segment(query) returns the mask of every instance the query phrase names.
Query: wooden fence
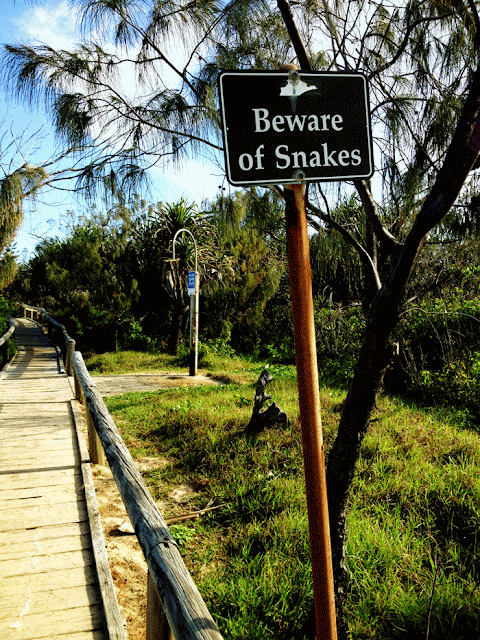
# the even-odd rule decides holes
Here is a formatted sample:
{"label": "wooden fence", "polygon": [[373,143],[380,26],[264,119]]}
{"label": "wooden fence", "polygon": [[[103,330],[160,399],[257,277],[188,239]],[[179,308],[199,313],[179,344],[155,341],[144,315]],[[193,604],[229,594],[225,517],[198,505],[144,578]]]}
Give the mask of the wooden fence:
{"label": "wooden fence", "polygon": [[9,322],[10,326],[6,333],[0,338],[0,366],[2,366],[8,361],[9,355],[9,344],[15,330],[15,325],[13,319],[9,317]]}
{"label": "wooden fence", "polygon": [[147,612],[146,640],[222,640],[222,636],[209,613],[181,557],[178,547],[139,472],[96,386],[87,370],[81,353],[75,350],[75,342],[68,334],[64,326],[53,319],[43,308],[23,305],[25,317],[46,319],[63,344],[58,345],[62,350],[66,373],[74,377],[76,398],[85,406],[87,421],[90,459],[94,463],[102,463],[105,456],[111,469],[121,496],[144,554],[148,567]]}

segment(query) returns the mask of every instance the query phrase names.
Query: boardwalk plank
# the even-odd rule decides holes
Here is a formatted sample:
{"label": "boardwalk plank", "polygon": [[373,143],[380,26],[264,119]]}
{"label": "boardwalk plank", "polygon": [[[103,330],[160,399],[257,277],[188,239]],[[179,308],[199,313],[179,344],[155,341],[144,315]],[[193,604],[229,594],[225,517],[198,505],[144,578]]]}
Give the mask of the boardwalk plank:
{"label": "boardwalk plank", "polygon": [[77,607],[56,611],[53,617],[50,611],[34,615],[25,615],[15,619],[8,619],[0,621],[0,637],[4,640],[36,640],[42,638],[53,639],[59,634],[68,634],[75,631],[89,631],[102,629],[105,624],[102,605],[96,604],[83,607]]}
{"label": "boardwalk plank", "polygon": [[19,488],[0,490],[0,511],[3,509],[9,509],[16,504],[15,502],[21,500],[21,504],[25,507],[36,506],[40,504],[46,504],[53,505],[71,501],[77,498],[82,491],[81,487],[77,487],[70,482],[67,484],[50,486],[48,487],[39,487],[35,486],[24,488]]}
{"label": "boardwalk plank", "polygon": [[14,552],[17,547],[23,547],[27,550],[60,538],[67,536],[81,536],[89,534],[89,523],[87,521],[79,523],[70,523],[60,526],[49,525],[38,528],[33,532],[27,531],[3,532],[0,538],[3,544],[0,545],[0,558],[8,558],[11,548]]}
{"label": "boardwalk plank", "polygon": [[0,464],[5,465],[5,475],[9,475],[7,471],[20,468],[27,469],[43,468],[46,461],[55,460],[61,460],[62,464],[75,467],[80,461],[78,453],[62,446],[56,450],[48,447],[46,451],[39,452],[29,451],[19,452],[17,457],[15,454],[0,453]]}
{"label": "boardwalk plank", "polygon": [[87,549],[91,550],[92,546],[92,542],[89,533],[79,534],[76,531],[75,535],[63,535],[56,538],[49,538],[41,540],[30,540],[24,544],[12,544],[4,548],[0,548],[0,561],[7,561],[44,556],[49,556],[55,553],[62,553]]}
{"label": "boardwalk plank", "polygon": [[[47,612],[54,612],[65,608],[65,602],[74,603],[79,607],[89,606],[91,604],[99,604],[101,601],[100,591],[91,584],[87,589],[85,586],[56,589],[46,592],[41,592],[26,594],[20,600],[17,595],[16,600],[3,599],[2,604],[2,608],[0,611],[0,619],[14,621],[19,619],[21,615],[32,615]],[[7,608],[16,614],[8,618],[5,614]]]}
{"label": "boardwalk plank", "polygon": [[[66,467],[48,467],[33,469],[11,469],[4,473],[0,472],[0,482],[3,490],[33,487],[39,486],[44,487],[65,484],[71,482],[80,482],[81,476],[81,470],[70,465]],[[81,487],[81,483],[77,485]]]}
{"label": "boardwalk plank", "polygon": [[72,503],[63,504],[60,510],[57,506],[51,506],[31,507],[27,509],[20,508],[13,508],[7,512],[3,512],[0,522],[0,532],[28,529],[33,529],[47,525],[58,525],[84,521],[88,519],[85,500]]}
{"label": "boardwalk plank", "polygon": [[[17,320],[17,356],[0,374],[0,638],[22,640],[106,640],[110,637],[107,628],[94,551],[99,542],[97,533],[94,546],[84,487],[85,462],[88,457],[83,447],[81,454],[77,440],[78,435],[71,403],[73,398],[71,386],[66,375],[60,372],[56,352],[45,335],[35,324],[25,320]],[[122,633],[115,632],[114,638],[124,637]]]}
{"label": "boardwalk plank", "polygon": [[91,552],[92,546],[90,545],[83,549],[71,551],[63,551],[59,548],[54,550],[51,554],[45,555],[33,555],[29,557],[10,560],[3,560],[0,570],[2,578],[31,575],[35,576],[41,573],[45,573],[51,571],[58,571],[73,568],[82,568],[91,558]]}
{"label": "boardwalk plank", "polygon": [[17,596],[17,598],[26,593],[36,593],[52,591],[60,588],[65,589],[97,584],[97,575],[95,566],[92,559],[92,564],[79,568],[72,568],[46,573],[41,573],[37,575],[18,576],[2,579],[2,590],[0,593],[0,606],[11,598],[12,594]]}

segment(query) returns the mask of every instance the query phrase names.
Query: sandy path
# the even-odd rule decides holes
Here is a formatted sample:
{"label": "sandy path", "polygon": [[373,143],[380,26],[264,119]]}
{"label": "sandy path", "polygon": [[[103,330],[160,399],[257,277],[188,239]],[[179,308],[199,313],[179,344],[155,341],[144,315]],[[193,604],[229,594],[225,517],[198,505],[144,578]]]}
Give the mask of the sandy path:
{"label": "sandy path", "polygon": [[211,377],[202,375],[190,376],[186,373],[157,373],[153,374],[141,373],[121,375],[91,375],[102,396],[107,397],[107,396],[118,395],[134,391],[153,391],[163,388],[182,387],[186,386],[190,387],[204,385],[218,385],[222,383]]}

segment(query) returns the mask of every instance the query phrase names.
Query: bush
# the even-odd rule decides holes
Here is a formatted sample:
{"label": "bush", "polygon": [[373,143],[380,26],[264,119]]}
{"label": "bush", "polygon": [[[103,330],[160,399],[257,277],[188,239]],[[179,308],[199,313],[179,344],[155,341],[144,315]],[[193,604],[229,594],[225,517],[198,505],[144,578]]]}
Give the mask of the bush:
{"label": "bush", "polygon": [[10,307],[10,303],[5,297],[0,295],[0,337],[6,333],[10,327],[9,320],[10,312],[11,314]]}
{"label": "bush", "polygon": [[395,339],[400,343],[400,357],[398,362],[387,375],[385,381],[386,389],[393,393],[402,393],[428,404],[448,404],[463,410],[469,424],[480,425],[480,410],[476,404],[480,387],[480,300],[476,298],[469,298],[461,288],[456,287],[443,297],[424,301],[411,309],[403,318],[397,329]]}
{"label": "bush", "polygon": [[425,403],[433,405],[448,405],[460,409],[462,420],[466,426],[480,428],[480,408],[478,401],[480,390],[480,352],[475,352],[467,358],[444,366],[438,371],[423,370],[417,373],[412,380],[412,394]]}
{"label": "bush", "polygon": [[315,316],[317,351],[320,380],[324,385],[334,385],[343,388],[347,387],[351,380],[362,342],[364,327],[364,319],[362,310],[360,306],[343,307],[339,305],[334,306],[322,306],[322,301],[318,301],[315,311]]}

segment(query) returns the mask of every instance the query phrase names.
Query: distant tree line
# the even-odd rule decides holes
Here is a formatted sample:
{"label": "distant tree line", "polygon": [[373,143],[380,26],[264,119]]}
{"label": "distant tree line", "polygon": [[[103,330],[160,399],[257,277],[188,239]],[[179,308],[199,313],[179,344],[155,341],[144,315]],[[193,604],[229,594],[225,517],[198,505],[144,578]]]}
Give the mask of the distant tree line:
{"label": "distant tree line", "polygon": [[39,243],[33,257],[20,267],[9,291],[13,298],[45,307],[70,329],[84,349],[98,351],[133,348],[165,351],[175,354],[184,345],[188,331],[189,300],[187,294],[187,272],[195,267],[194,245],[189,235],[181,233],[176,240],[174,262],[172,241],[176,232],[184,227],[193,233],[197,245],[201,303],[200,332],[202,342],[244,353],[258,351],[265,340],[275,341],[270,324],[275,321],[275,311],[265,313],[278,292],[285,274],[284,245],[280,238],[273,238],[268,231],[249,222],[265,208],[270,216],[278,200],[273,194],[252,192],[223,196],[199,209],[183,200],[173,204],[158,203],[150,204],[137,197],[127,206],[120,198],[104,215],[92,210],[90,216],[77,218],[64,238],[50,238]]}
{"label": "distant tree line", "polygon": [[[187,354],[188,348],[188,319],[187,272],[194,269],[193,243],[187,233],[177,237],[175,262],[171,245],[176,231],[185,227],[196,236],[200,277],[200,351],[209,349],[218,353],[252,355],[276,363],[293,363],[295,359],[288,274],[286,266],[284,216],[281,199],[271,191],[253,189],[221,195],[199,207],[183,201],[151,204],[137,196],[127,204],[119,194],[113,207],[100,214],[94,207],[86,216],[75,216],[66,235],[41,241],[29,262],[19,265],[16,277],[6,290],[11,298],[45,307],[68,327],[83,350],[97,352],[122,349],[135,349]],[[480,380],[480,246],[475,216],[467,225],[462,207],[454,210],[436,234],[431,237],[407,292],[409,302],[391,339],[398,344],[398,357],[392,358],[382,383],[386,389],[395,393],[409,393],[430,402],[449,396],[451,402],[470,407],[471,420],[479,419],[472,394]],[[311,235],[310,242],[319,368],[322,380],[348,388],[358,355],[365,326],[365,300],[370,294],[358,252],[327,223]],[[366,221],[359,199],[351,194],[331,215],[337,220],[347,219],[359,229]]]}

